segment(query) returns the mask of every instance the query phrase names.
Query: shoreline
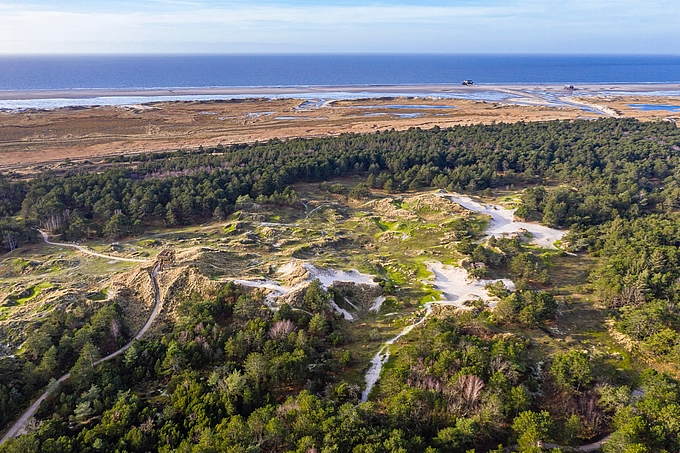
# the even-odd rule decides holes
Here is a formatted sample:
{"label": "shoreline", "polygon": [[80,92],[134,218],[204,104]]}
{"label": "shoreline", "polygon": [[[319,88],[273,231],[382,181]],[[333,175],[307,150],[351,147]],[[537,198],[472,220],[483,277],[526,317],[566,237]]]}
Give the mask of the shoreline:
{"label": "shoreline", "polygon": [[526,91],[538,91],[574,95],[618,95],[641,94],[661,92],[677,92],[668,95],[680,96],[680,83],[637,83],[575,84],[575,90],[566,90],[564,84],[536,84],[521,83],[517,84],[483,84],[471,86],[464,86],[457,84],[372,85],[299,86],[279,86],[184,88],[114,89],[76,89],[54,90],[0,90],[0,100],[9,101],[51,100],[62,99],[66,100],[131,97],[151,98],[156,97],[219,96],[238,98],[242,97],[295,96],[334,94],[418,95],[431,96],[471,95],[488,92],[505,93],[516,93]]}
{"label": "shoreline", "polygon": [[[156,152],[240,143],[262,142],[273,139],[312,138],[335,136],[345,133],[373,133],[380,130],[463,126],[473,124],[483,124],[567,120],[592,120],[605,117],[636,118],[645,121],[668,121],[680,125],[680,113],[674,110],[680,103],[680,84],[579,85],[577,90],[565,90],[563,85],[480,85],[471,87],[458,85],[363,86],[346,87],[274,87],[211,89],[153,90],[71,90],[67,92],[3,92],[19,97],[30,94],[37,99],[21,101],[0,100],[0,170],[42,164],[58,167],[65,158],[75,161],[118,155]],[[653,108],[636,110],[631,103],[665,106],[673,105],[673,109]],[[69,94],[71,98],[43,99],[51,93],[54,97]],[[95,96],[106,94],[118,96],[83,99],[85,95]]]}

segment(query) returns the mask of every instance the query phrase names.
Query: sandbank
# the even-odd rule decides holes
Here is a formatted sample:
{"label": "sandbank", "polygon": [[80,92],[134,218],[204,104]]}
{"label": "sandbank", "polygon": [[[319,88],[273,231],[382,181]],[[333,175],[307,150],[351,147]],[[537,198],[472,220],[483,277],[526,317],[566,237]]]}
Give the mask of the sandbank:
{"label": "sandbank", "polygon": [[468,95],[485,92],[509,92],[536,91],[564,94],[568,93],[579,94],[620,94],[664,92],[676,92],[680,96],[680,84],[648,83],[650,84],[574,84],[575,90],[566,90],[564,84],[481,84],[470,86],[458,84],[375,85],[298,86],[260,87],[172,88],[146,89],[89,89],[0,91],[0,100],[68,99],[79,99],[117,97],[173,97],[196,96],[234,96],[263,97],[293,95],[319,95],[327,93],[368,94],[393,94]]}

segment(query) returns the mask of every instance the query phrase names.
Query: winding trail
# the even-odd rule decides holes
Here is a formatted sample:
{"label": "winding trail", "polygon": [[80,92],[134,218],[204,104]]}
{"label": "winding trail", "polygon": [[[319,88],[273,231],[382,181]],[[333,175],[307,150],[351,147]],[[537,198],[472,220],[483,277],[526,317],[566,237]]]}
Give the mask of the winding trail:
{"label": "winding trail", "polygon": [[[160,289],[156,278],[160,270],[160,264],[157,264],[149,275],[153,283],[155,295],[155,303],[154,308],[146,323],[131,341],[116,351],[94,362],[93,367],[114,358],[129,349],[134,341],[139,339],[148,331],[160,312],[161,302]],[[42,402],[62,383],[70,378],[71,374],[67,373],[50,385],[47,389],[21,416],[10,428],[5,435],[0,441],[0,445],[22,433],[28,421],[36,412],[39,408]],[[148,260],[142,260],[114,257],[93,252],[75,244],[59,243],[50,242],[47,233],[40,231],[44,241],[47,244],[74,248],[86,254],[111,260],[133,262],[148,263]]]}
{"label": "winding trail", "polygon": [[377,382],[379,381],[383,365],[387,362],[390,356],[390,346],[392,345],[402,337],[408,334],[416,327],[424,322],[428,318],[432,311],[432,303],[425,304],[426,311],[423,317],[413,324],[409,325],[393,338],[385,342],[381,348],[371,361],[371,366],[365,376],[366,386],[363,392],[360,400],[362,403],[367,401],[370,394]]}
{"label": "winding trail", "polygon": [[333,203],[324,203],[309,211],[306,215],[306,219],[310,217],[314,212],[322,208],[326,207],[333,206]]}
{"label": "winding trail", "polygon": [[45,243],[51,245],[64,247],[68,247],[76,249],[83,253],[93,256],[102,258],[110,260],[126,262],[146,263],[150,260],[141,259],[127,258],[117,257],[109,255],[93,252],[81,246],[75,244],[63,243],[57,243],[49,241],[49,237],[47,233],[41,230],[38,230],[42,236]]}
{"label": "winding trail", "polygon": [[[594,442],[577,446],[568,446],[551,443],[545,443],[541,442],[539,446],[543,449],[558,449],[569,452],[583,452],[590,453],[598,451],[610,440],[612,434],[609,434],[599,440]],[[509,453],[517,451],[519,446],[515,444],[504,448],[504,452]]]}
{"label": "winding trail", "polygon": [[[431,263],[427,269],[435,275],[433,285],[443,291],[446,300],[434,301],[425,304],[425,313],[414,323],[406,327],[394,337],[384,343],[371,361],[371,365],[365,376],[366,386],[361,396],[362,403],[367,401],[372,390],[380,379],[382,369],[389,359],[390,355],[390,347],[416,327],[425,322],[431,314],[434,305],[453,305],[459,308],[465,309],[461,301],[469,299],[469,296],[482,297],[481,291],[486,291],[483,286],[490,281],[471,279],[467,278],[467,272],[459,268],[446,269],[441,263]],[[456,194],[441,193],[437,194],[448,198],[452,201],[469,210],[489,215],[491,220],[485,232],[487,238],[493,235],[502,235],[510,233],[516,233],[522,230],[530,231],[532,238],[528,241],[546,249],[556,249],[555,242],[561,239],[567,232],[550,228],[537,224],[517,221],[514,217],[514,210],[505,209],[500,206],[483,204],[473,200],[469,197]],[[545,443],[541,446],[548,448],[559,448],[566,451],[583,452],[594,452],[600,450],[603,445],[608,442],[611,436],[607,435],[598,441],[578,446],[571,447]],[[460,278],[454,278],[449,282],[448,274],[454,271],[459,271],[465,274]],[[514,289],[514,283],[509,280],[499,280],[512,289]],[[506,447],[505,452],[516,451],[517,445]],[[453,294],[447,294],[446,289],[451,289]]]}
{"label": "winding trail", "polygon": [[[428,270],[434,275],[434,280],[429,280],[425,282],[442,292],[444,299],[430,302],[425,305],[426,312],[417,322],[405,328],[393,338],[384,343],[371,361],[371,366],[365,376],[366,387],[362,393],[361,401],[366,402],[373,388],[380,379],[382,368],[389,358],[390,354],[390,346],[426,320],[431,313],[433,305],[452,305],[463,310],[470,309],[464,305],[465,301],[477,299],[488,299],[489,295],[484,286],[489,283],[502,282],[508,289],[515,290],[514,282],[508,279],[492,280],[471,279],[466,270],[458,267],[445,266],[437,261],[427,265]],[[480,203],[467,196],[440,191],[434,195],[444,197],[468,210],[488,215],[491,219],[485,231],[486,238],[495,235],[502,236],[508,234],[515,234],[524,230],[532,234],[529,242],[546,249],[556,249],[555,242],[561,239],[567,232],[543,226],[539,224],[517,221],[514,216],[515,209],[506,209],[501,206]]]}

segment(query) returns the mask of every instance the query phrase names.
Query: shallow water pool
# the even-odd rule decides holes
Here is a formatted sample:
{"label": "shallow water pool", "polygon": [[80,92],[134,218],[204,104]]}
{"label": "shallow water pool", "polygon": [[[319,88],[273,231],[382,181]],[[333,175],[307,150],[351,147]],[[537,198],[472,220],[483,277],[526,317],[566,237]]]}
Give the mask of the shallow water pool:
{"label": "shallow water pool", "polygon": [[628,106],[632,108],[644,111],[661,111],[680,112],[680,105],[671,105],[649,104],[629,104]]}

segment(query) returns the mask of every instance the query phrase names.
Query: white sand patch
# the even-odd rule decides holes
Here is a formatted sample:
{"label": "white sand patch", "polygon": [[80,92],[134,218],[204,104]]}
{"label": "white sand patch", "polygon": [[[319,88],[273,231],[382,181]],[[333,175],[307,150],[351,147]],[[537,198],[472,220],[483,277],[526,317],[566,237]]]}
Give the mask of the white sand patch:
{"label": "white sand patch", "polygon": [[329,269],[320,269],[309,263],[306,263],[302,265],[310,273],[310,280],[318,279],[325,288],[327,288],[336,282],[348,282],[358,284],[364,284],[373,286],[377,286],[371,275],[365,274],[353,269],[348,271]]}
{"label": "white sand patch", "polygon": [[526,230],[534,237],[530,239],[530,242],[544,248],[551,249],[555,249],[554,243],[563,238],[567,231],[554,229],[535,223],[516,221],[514,217],[515,209],[506,209],[500,206],[483,204],[473,200],[469,197],[456,194],[451,194],[441,193],[438,195],[443,196],[469,210],[485,214],[490,216],[491,220],[485,232],[487,238],[491,236],[500,236],[515,233],[521,233],[521,230]]}
{"label": "white sand patch", "polygon": [[[336,282],[347,282],[377,286],[371,275],[364,274],[356,270],[345,271],[332,269],[321,269],[309,263],[303,263],[299,260],[293,260],[281,266],[277,271],[277,275],[284,280],[289,280],[299,274],[301,270],[306,271],[307,275],[295,284],[287,285],[275,280],[234,280],[234,283],[249,287],[258,288],[266,291],[265,302],[272,310],[278,310],[279,299],[303,288],[317,278],[326,290]],[[332,299],[330,304],[333,309],[347,320],[353,322],[356,318],[350,312],[338,306]],[[350,301],[346,299],[349,304],[357,310],[359,309]]]}
{"label": "white sand patch", "polygon": [[381,307],[383,303],[387,299],[383,296],[378,296],[380,297],[375,298],[373,305],[370,307],[369,311],[378,312],[379,312]]}
{"label": "white sand patch", "polygon": [[292,260],[287,263],[281,266],[277,269],[277,273],[283,275],[287,275],[291,273],[296,270],[297,266],[296,267],[297,261],[298,260]]}
{"label": "white sand patch", "polygon": [[[432,305],[453,305],[460,309],[466,310],[470,308],[464,305],[465,301],[481,299],[487,302],[492,298],[484,286],[501,280],[509,290],[515,290],[515,283],[508,279],[492,280],[472,279],[465,269],[444,265],[439,262],[427,263],[428,268],[435,276],[433,286],[443,293],[444,300],[425,304],[426,311],[423,317],[415,323],[406,327],[397,335],[385,343],[371,361],[371,366],[365,376],[366,387],[362,393],[361,401],[365,402],[376,384],[380,378],[382,368],[389,358],[390,354],[390,346],[409,333],[416,327],[424,322],[432,312]],[[394,315],[397,313],[391,313],[385,316]]]}
{"label": "white sand patch", "polygon": [[302,286],[300,285],[290,286],[286,286],[276,281],[270,280],[234,280],[234,284],[266,290],[268,291],[265,297],[265,302],[268,307],[273,310],[278,310],[277,299],[289,294]]}
{"label": "white sand patch", "polygon": [[[426,281],[426,283],[432,283],[433,287],[442,292],[443,300],[434,302],[441,305],[452,305],[464,310],[471,309],[463,302],[479,299],[488,302],[492,299],[488,291],[484,288],[487,284],[501,282],[511,291],[515,289],[515,285],[513,281],[508,279],[500,279],[496,280],[471,278],[465,269],[448,265],[444,265],[439,262],[426,263],[428,270],[434,274],[434,281]],[[492,301],[489,305],[493,307],[496,304]]]}
{"label": "white sand patch", "polygon": [[[280,307],[278,301],[278,299],[300,289],[304,286],[304,282],[293,286],[286,286],[272,280],[234,280],[234,284],[239,284],[244,286],[257,288],[269,291],[265,297],[265,303],[270,310],[274,312],[278,311]],[[314,316],[314,314],[304,309],[294,307],[290,307],[294,311],[304,312],[310,316]]]}
{"label": "white sand patch", "polygon": [[377,354],[376,354],[371,361],[371,366],[365,375],[366,387],[362,393],[361,402],[366,402],[370,393],[377,382],[380,378],[382,367],[388,361],[390,354],[390,346],[401,338],[409,333],[417,326],[423,323],[431,313],[432,309],[430,304],[425,304],[426,312],[424,316],[417,322],[404,328],[398,335],[387,341]]}
{"label": "white sand patch", "polygon": [[360,309],[346,297],[343,297],[344,301],[347,303],[356,310],[358,311]]}
{"label": "white sand patch", "polygon": [[331,307],[338,313],[342,315],[347,321],[353,322],[355,319],[353,315],[346,310],[340,307],[331,299],[330,302]]}
{"label": "white sand patch", "polygon": [[291,287],[287,287],[282,285],[278,282],[271,280],[234,280],[234,283],[249,287],[252,287],[271,290],[271,291],[280,295],[286,294],[290,291]]}
{"label": "white sand patch", "polygon": [[[420,320],[404,329],[396,336],[385,343],[371,361],[371,366],[365,376],[366,386],[362,394],[361,401],[365,402],[373,388],[380,378],[382,368],[389,358],[391,345],[425,321],[432,311],[432,305],[451,305],[464,310],[469,309],[464,302],[481,298],[491,306],[495,305],[488,291],[484,288],[487,284],[501,281],[511,291],[515,289],[515,283],[508,279],[492,280],[471,278],[466,269],[445,265],[440,262],[427,263],[427,267],[434,275],[434,280],[428,280],[436,289],[442,292],[443,300],[425,304],[426,313]],[[491,220],[486,231],[487,237],[516,233],[526,230],[534,237],[529,241],[543,248],[555,248],[554,243],[560,240],[567,232],[550,228],[538,224],[515,221],[514,216],[515,211],[498,206],[481,204],[468,197],[454,194],[440,193],[438,195],[443,196],[469,210],[482,213],[490,216]]]}

